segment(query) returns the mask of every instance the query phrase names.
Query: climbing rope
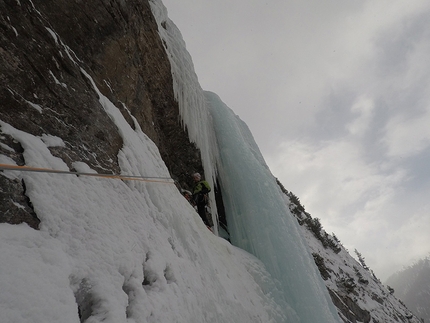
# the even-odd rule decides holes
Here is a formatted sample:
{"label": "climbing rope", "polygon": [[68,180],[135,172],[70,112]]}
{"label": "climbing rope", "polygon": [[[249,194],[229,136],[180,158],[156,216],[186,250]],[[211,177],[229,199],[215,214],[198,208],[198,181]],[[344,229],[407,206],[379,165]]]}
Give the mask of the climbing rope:
{"label": "climbing rope", "polygon": [[74,172],[68,171],[57,170],[46,168],[39,168],[27,166],[21,166],[6,164],[0,164],[0,170],[12,170],[17,171],[36,172],[72,175],[97,177],[110,179],[133,180],[149,182],[161,183],[174,184],[173,179],[166,177],[148,177],[142,176],[124,175],[120,175],[93,173]]}

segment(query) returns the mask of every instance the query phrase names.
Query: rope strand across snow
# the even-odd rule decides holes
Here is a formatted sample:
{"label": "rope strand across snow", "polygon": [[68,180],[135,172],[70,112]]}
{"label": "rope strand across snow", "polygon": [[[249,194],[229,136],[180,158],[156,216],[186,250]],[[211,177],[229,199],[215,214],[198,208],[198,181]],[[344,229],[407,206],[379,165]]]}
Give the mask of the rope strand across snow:
{"label": "rope strand across snow", "polygon": [[98,177],[111,179],[132,180],[151,182],[161,183],[174,184],[173,179],[166,177],[151,177],[128,175],[116,175],[110,174],[90,173],[76,172],[57,170],[46,168],[39,168],[27,166],[21,166],[6,164],[0,164],[0,170],[6,170],[21,171],[34,172],[51,173],[60,174]]}

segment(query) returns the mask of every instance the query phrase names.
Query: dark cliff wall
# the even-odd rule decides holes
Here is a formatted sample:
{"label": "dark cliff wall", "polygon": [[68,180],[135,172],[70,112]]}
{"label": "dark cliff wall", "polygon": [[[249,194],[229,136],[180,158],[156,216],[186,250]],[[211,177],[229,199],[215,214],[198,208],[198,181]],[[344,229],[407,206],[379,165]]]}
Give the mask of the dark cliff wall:
{"label": "dark cliff wall", "polygon": [[[123,1],[119,0],[36,0],[30,1],[0,0],[0,119],[16,128],[37,136],[45,134],[61,137],[67,146],[51,148],[53,155],[60,157],[72,168],[71,163],[75,161],[83,161],[99,172],[119,173],[117,154],[123,144],[115,126],[104,111],[92,86],[82,72],[81,67],[90,74],[103,94],[109,98],[121,111],[133,128],[130,113],[136,117],[142,129],[156,144],[172,176],[183,185],[189,180],[188,172],[195,170],[201,171],[200,154],[193,144],[189,143],[188,136],[181,125],[177,103],[174,98],[170,65],[157,31],[157,26],[151,12],[148,0]],[[17,223],[26,222],[34,227],[38,227],[38,220],[25,193],[25,184],[0,175],[0,222]],[[0,154],[10,157],[19,165],[25,165],[22,147],[6,135],[1,134],[0,142],[8,146],[0,146]]]}

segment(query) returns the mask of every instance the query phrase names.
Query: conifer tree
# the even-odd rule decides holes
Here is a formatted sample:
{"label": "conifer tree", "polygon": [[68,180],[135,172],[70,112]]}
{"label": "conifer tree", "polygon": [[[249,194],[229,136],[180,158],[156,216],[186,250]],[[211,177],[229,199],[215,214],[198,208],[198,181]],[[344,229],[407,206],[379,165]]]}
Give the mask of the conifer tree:
{"label": "conifer tree", "polygon": [[361,265],[365,270],[369,270],[369,267],[366,265],[365,260],[365,259],[357,249],[354,250],[354,251],[357,256],[359,261]]}

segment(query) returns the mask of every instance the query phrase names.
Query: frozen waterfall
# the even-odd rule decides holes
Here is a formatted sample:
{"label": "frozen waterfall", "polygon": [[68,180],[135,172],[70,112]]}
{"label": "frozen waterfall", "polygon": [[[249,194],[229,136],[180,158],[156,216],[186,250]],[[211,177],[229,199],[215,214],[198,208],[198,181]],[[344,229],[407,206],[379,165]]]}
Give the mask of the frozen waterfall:
{"label": "frozen waterfall", "polygon": [[298,322],[318,323],[331,322],[340,322],[337,312],[321,279],[311,255],[308,251],[300,232],[296,221],[290,213],[280,190],[274,178],[266,164],[246,124],[225,105],[215,93],[205,92],[213,119],[219,153],[218,170],[221,189],[232,243],[237,246],[253,254],[263,262],[274,279],[278,282],[281,292],[274,296],[281,306],[286,302],[295,312],[299,318]]}

